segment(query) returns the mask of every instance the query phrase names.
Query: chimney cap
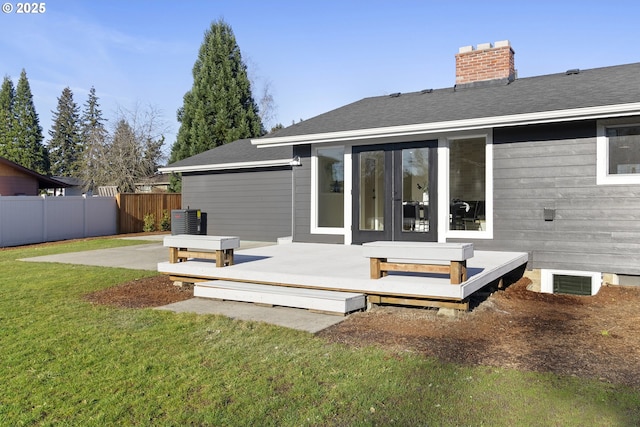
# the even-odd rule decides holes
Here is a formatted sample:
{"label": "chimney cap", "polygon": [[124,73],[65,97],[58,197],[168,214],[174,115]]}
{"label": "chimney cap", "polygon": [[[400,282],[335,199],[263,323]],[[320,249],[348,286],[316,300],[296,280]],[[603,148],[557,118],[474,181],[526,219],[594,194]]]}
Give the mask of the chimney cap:
{"label": "chimney cap", "polygon": [[484,43],[478,44],[476,49],[473,45],[464,46],[459,48],[459,54],[471,52],[475,50],[485,50],[494,48],[511,47],[511,44],[509,40],[503,40],[501,41],[497,41],[494,43]]}

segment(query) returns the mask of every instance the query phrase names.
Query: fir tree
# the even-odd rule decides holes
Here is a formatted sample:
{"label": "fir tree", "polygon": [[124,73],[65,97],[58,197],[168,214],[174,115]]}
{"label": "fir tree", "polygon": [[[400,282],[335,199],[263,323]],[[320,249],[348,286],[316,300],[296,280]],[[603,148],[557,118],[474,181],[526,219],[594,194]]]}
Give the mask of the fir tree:
{"label": "fir tree", "polygon": [[51,138],[48,143],[49,154],[52,174],[60,176],[78,176],[78,163],[81,157],[82,150],[79,108],[73,99],[73,94],[70,88],[66,86],[58,100],[57,110],[53,112],[53,124],[52,129],[48,132]]}
{"label": "fir tree", "polygon": [[33,98],[25,70],[23,69],[17,84],[14,105],[15,125],[13,129],[16,140],[16,149],[15,158],[9,159],[27,168],[45,175],[49,173],[49,163],[47,150],[43,144],[43,140],[42,129],[39,123],[39,119],[33,103]]}
{"label": "fir tree", "polygon": [[0,90],[0,156],[10,159],[16,159],[16,143],[14,130],[15,124],[14,103],[15,95],[15,91],[12,80],[7,76],[5,76]]}
{"label": "fir tree", "polygon": [[102,158],[104,157],[108,137],[108,133],[103,123],[107,120],[102,117],[102,114],[94,86],[89,90],[89,95],[83,109],[81,121],[81,138],[83,146],[78,172],[79,176],[85,184],[85,189],[92,189],[95,183],[101,184],[104,180],[104,169],[99,166]]}
{"label": "fir tree", "polygon": [[226,22],[220,20],[213,23],[205,35],[192,71],[194,81],[191,90],[184,95],[183,106],[178,110],[177,117],[181,125],[178,132],[177,139],[171,150],[170,162],[175,162],[237,139],[261,136],[265,132],[258,113],[257,104],[252,96],[250,80],[232,29]]}

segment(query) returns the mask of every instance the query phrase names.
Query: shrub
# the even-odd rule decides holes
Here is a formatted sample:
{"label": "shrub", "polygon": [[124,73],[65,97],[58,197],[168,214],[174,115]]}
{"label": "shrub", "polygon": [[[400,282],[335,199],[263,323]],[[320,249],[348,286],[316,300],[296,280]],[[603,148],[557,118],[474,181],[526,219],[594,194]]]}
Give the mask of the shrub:
{"label": "shrub", "polygon": [[162,217],[160,223],[160,230],[163,231],[170,231],[171,229],[171,217],[167,209],[163,210]]}
{"label": "shrub", "polygon": [[143,230],[145,232],[152,232],[156,230],[155,215],[151,213],[144,215],[143,223],[144,221]]}

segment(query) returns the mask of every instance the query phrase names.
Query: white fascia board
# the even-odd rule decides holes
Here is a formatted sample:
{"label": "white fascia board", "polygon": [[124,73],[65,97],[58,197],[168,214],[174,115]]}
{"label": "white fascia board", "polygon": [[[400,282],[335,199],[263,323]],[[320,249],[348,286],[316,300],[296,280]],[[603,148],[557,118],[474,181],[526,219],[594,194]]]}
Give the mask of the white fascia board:
{"label": "white fascia board", "polygon": [[299,160],[295,158],[293,159],[282,159],[263,161],[241,162],[234,163],[212,164],[171,167],[166,167],[158,168],[158,172],[165,173],[201,172],[206,171],[231,170],[264,167],[294,166],[299,164]]}
{"label": "white fascia board", "polygon": [[281,137],[276,137],[251,140],[252,144],[259,146],[278,146],[317,143],[339,142],[378,138],[397,137],[448,132],[455,132],[481,129],[489,127],[497,128],[502,127],[581,120],[640,115],[640,103],[623,104],[550,111],[459,120],[365,129]]}

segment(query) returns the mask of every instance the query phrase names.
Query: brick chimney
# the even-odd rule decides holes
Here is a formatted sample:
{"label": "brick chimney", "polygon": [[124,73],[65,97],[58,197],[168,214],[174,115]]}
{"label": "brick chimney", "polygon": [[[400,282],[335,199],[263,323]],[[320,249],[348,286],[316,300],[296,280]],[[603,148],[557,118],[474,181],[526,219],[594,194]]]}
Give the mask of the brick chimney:
{"label": "brick chimney", "polygon": [[461,47],[456,55],[456,85],[465,85],[494,80],[504,80],[510,82],[514,80],[516,76],[516,72],[514,62],[514,52],[508,40],[496,42],[494,46],[490,43],[479,44],[476,48],[469,46]]}

